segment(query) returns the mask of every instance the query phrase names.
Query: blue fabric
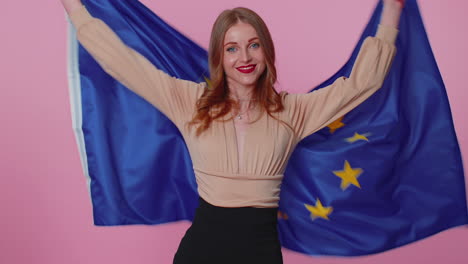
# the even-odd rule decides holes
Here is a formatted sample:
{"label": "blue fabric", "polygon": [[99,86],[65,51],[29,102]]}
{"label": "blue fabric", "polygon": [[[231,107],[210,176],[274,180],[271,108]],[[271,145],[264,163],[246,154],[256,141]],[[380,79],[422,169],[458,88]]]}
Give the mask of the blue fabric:
{"label": "blue fabric", "polygon": [[[344,125],[334,130],[325,128],[301,141],[290,159],[283,182],[280,200],[279,229],[282,245],[287,248],[308,254],[352,256],[376,253],[415,241],[449,228],[468,223],[462,162],[444,86],[429,44],[415,0],[408,0],[402,16],[400,32],[396,45],[398,50],[393,66],[381,90],[345,116],[341,121]],[[79,56],[81,82],[83,126],[95,225],[157,224],[182,220],[192,220],[198,197],[192,165],[185,143],[176,127],[159,111],[106,74],[80,45]],[[208,76],[206,51],[173,29],[138,1],[87,0],[85,4],[92,15],[103,20],[130,46],[141,53],[160,69],[175,77],[201,82]],[[382,7],[380,2],[348,62],[333,76],[317,88],[325,87],[340,76],[348,76],[363,40],[375,34]],[[345,161],[354,169],[361,169],[357,185],[342,186],[343,180],[335,172],[344,170]],[[316,206],[318,200],[326,207],[333,208],[327,219],[311,214],[310,206]],[[365,136],[367,140],[347,141],[355,132]]]}

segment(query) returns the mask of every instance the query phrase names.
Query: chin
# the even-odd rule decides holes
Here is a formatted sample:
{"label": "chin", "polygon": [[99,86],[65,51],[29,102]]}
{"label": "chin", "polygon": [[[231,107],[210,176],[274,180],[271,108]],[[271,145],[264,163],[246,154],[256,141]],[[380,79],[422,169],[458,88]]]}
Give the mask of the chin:
{"label": "chin", "polygon": [[260,78],[247,78],[238,82],[240,83],[240,84],[244,86],[254,86],[258,83],[258,79]]}

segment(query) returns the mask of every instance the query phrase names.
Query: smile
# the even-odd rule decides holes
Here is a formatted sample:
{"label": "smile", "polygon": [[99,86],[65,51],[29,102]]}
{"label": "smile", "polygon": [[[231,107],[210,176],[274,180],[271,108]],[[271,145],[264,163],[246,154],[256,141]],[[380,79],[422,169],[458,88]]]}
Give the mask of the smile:
{"label": "smile", "polygon": [[243,73],[250,73],[254,71],[256,67],[256,65],[255,64],[252,64],[248,65],[235,68],[240,72]]}

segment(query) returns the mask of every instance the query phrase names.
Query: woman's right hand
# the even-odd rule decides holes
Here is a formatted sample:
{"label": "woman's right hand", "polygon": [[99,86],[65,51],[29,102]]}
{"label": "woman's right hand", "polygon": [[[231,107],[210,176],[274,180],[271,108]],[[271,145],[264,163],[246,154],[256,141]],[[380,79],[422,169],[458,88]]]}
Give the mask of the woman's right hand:
{"label": "woman's right hand", "polygon": [[81,1],[82,0],[60,0],[65,9],[68,14],[72,13],[73,11],[79,8],[83,5]]}
{"label": "woman's right hand", "polygon": [[380,24],[393,27],[398,29],[401,14],[403,6],[404,6],[405,0],[384,0],[383,3],[384,3],[381,17]]}

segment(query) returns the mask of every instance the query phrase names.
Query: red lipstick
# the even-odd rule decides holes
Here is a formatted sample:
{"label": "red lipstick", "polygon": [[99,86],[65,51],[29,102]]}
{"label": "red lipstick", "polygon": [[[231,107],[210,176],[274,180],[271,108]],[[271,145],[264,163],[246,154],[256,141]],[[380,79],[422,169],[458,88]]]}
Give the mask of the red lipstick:
{"label": "red lipstick", "polygon": [[255,70],[256,66],[255,64],[249,64],[249,65],[237,67],[236,69],[242,73],[247,73],[245,74],[253,72]]}

